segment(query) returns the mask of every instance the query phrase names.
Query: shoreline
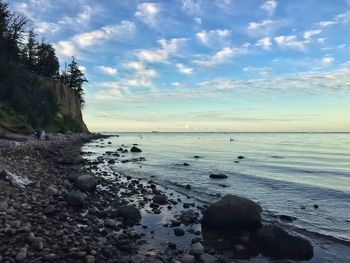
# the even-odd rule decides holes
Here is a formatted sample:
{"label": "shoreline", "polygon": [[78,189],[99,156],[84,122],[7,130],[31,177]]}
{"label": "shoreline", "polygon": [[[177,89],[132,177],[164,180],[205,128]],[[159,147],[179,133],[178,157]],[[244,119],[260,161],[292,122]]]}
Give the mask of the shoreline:
{"label": "shoreline", "polygon": [[[99,142],[102,148],[109,136],[71,138],[33,145],[20,145],[8,150],[1,149],[0,170],[9,169],[18,175],[27,174],[32,183],[23,189],[16,189],[0,180],[0,202],[6,202],[0,213],[0,219],[6,227],[0,233],[0,259],[6,262],[20,261],[21,257],[25,256],[22,262],[158,262],[173,262],[189,252],[191,243],[201,241],[205,246],[200,262],[228,262],[230,256],[221,255],[209,247],[203,240],[199,221],[204,204],[200,203],[189,196],[161,186],[150,180],[133,178],[111,170],[110,166],[116,157],[110,153],[96,160],[88,161],[82,157],[89,154],[80,151],[81,147],[90,141]],[[98,183],[96,191],[85,193],[85,207],[77,208],[67,205],[63,196],[74,188],[67,178],[88,173],[97,175]],[[130,222],[128,215],[123,217],[118,211],[131,204],[135,204],[141,214],[141,222]],[[168,200],[177,200],[166,205],[152,206],[154,194],[164,194]],[[311,262],[319,262],[320,248],[324,243],[321,239],[312,239],[315,249],[315,257]],[[266,258],[259,256],[246,262],[269,262]],[[174,229],[184,230],[183,236],[174,235]],[[344,250],[339,244],[340,252]]]}

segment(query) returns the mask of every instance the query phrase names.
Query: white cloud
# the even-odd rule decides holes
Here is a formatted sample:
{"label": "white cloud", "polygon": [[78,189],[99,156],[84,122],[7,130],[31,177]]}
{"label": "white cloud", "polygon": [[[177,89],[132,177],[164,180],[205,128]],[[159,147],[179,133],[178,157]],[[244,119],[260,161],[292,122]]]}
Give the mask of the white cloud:
{"label": "white cloud", "polygon": [[54,45],[58,56],[66,57],[70,57],[78,52],[82,49],[85,49],[95,45],[100,45],[107,41],[113,40],[114,41],[123,41],[130,38],[134,35],[136,28],[134,23],[129,21],[123,21],[116,25],[105,26],[99,29],[88,32],[81,33],[74,36],[68,40],[64,40],[60,41]]}
{"label": "white cloud", "polygon": [[129,21],[122,21],[120,24],[114,25],[105,26],[97,30],[92,31],[79,34],[74,36],[73,40],[81,47],[85,48],[110,39],[118,40],[127,38],[134,34],[136,28],[134,23]]}
{"label": "white cloud", "polygon": [[269,0],[265,2],[259,7],[264,10],[269,14],[267,15],[272,16],[274,13],[277,6],[277,1],[273,0]]}
{"label": "white cloud", "polygon": [[189,67],[186,66],[180,63],[178,63],[177,62],[176,67],[178,70],[180,72],[184,74],[189,75],[193,74],[193,68]]}
{"label": "white cloud", "polygon": [[203,44],[207,46],[213,46],[217,47],[218,45],[227,43],[227,38],[231,35],[231,31],[227,29],[215,29],[217,30],[213,30],[207,31],[203,30],[200,32],[196,33],[196,36],[199,41]]}
{"label": "white cloud", "polygon": [[309,40],[310,39],[314,36],[319,34],[323,31],[319,29],[314,29],[316,30],[312,30],[306,31],[304,33],[304,38]]}
{"label": "white cloud", "polygon": [[143,3],[142,3],[137,6],[137,10],[134,15],[144,23],[152,27],[156,26],[157,24],[157,17],[160,11],[160,5],[156,3],[147,2]]}
{"label": "white cloud", "polygon": [[59,31],[60,30],[60,26],[58,24],[49,22],[38,22],[36,23],[35,24],[35,32],[39,33],[40,34],[55,33]]}
{"label": "white cloud", "polygon": [[112,77],[117,75],[118,72],[116,68],[114,68],[106,66],[98,66],[95,68],[103,74],[108,76],[112,76]]}
{"label": "white cloud", "polygon": [[322,21],[317,24],[322,27],[326,27],[330,26],[334,24],[336,24],[336,22],[334,21]]}
{"label": "white cloud", "polygon": [[195,17],[194,19],[196,23],[200,25],[201,23],[202,25],[202,19],[198,17]]}
{"label": "white cloud", "polygon": [[268,36],[270,35],[280,27],[284,25],[286,21],[282,20],[275,20],[267,19],[269,20],[264,20],[260,22],[252,22],[248,23],[248,27],[247,28],[249,32],[250,33],[254,36]]}
{"label": "white cloud", "polygon": [[211,67],[217,65],[222,64],[228,61],[233,57],[240,54],[247,52],[247,48],[248,47],[244,46],[240,48],[232,47],[225,47],[211,56],[206,56],[208,55],[203,56],[203,58],[195,60],[193,60],[193,63],[203,67]]}
{"label": "white cloud", "polygon": [[260,75],[265,77],[265,76],[269,75],[272,71],[272,68],[270,67],[256,67],[248,66],[243,68],[243,71],[252,73],[256,73]]}
{"label": "white cloud", "polygon": [[133,76],[125,81],[126,84],[130,86],[136,87],[137,86],[143,86],[147,87],[152,85],[153,84],[152,79],[153,78],[157,75],[157,71],[154,69],[146,66],[143,62],[139,61],[131,61],[127,63],[126,62],[125,67],[128,69],[133,71]]}
{"label": "white cloud", "polygon": [[172,82],[171,85],[175,87],[182,87],[183,85],[183,83],[177,82]]}
{"label": "white cloud", "polygon": [[179,52],[180,48],[184,45],[187,40],[188,39],[182,38],[173,38],[175,39],[168,40],[164,39],[160,39],[158,42],[161,46],[161,48],[155,49],[145,49],[138,51],[137,56],[139,60],[150,63],[166,63],[168,60],[170,56],[175,55]]}
{"label": "white cloud", "polygon": [[279,36],[274,38],[275,41],[280,47],[287,48],[302,50],[306,47],[306,45],[310,43],[310,41],[308,40],[300,40],[294,35],[290,35],[286,36]]}
{"label": "white cloud", "polygon": [[182,9],[186,12],[193,15],[196,14],[198,14],[202,12],[202,8],[203,4],[201,0],[180,0],[182,5]]}
{"label": "white cloud", "polygon": [[265,37],[257,41],[256,46],[259,46],[263,48],[264,49],[270,49],[272,45],[272,42],[270,38],[269,37]]}
{"label": "white cloud", "polygon": [[331,55],[326,55],[322,60],[322,64],[326,66],[332,65],[334,61],[334,57],[330,56]]}
{"label": "white cloud", "polygon": [[326,38],[317,38],[317,40],[319,43],[323,43],[328,39]]}
{"label": "white cloud", "polygon": [[80,30],[83,28],[87,27],[92,18],[93,12],[93,8],[87,5],[83,5],[78,13],[73,15],[74,16],[66,16],[61,19],[58,23],[58,24],[67,26],[75,28],[76,30]]}

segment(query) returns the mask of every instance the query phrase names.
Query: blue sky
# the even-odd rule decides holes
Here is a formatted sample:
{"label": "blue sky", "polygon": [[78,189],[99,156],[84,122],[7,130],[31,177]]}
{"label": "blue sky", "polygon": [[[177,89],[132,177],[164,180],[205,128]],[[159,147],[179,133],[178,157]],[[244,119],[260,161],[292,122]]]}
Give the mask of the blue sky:
{"label": "blue sky", "polygon": [[350,131],[350,0],[172,0],[166,1],[108,0],[101,1],[83,0],[26,0],[10,0],[10,7],[24,13],[31,19],[36,33],[54,45],[62,66],[74,54],[89,80],[85,87],[87,104],[83,116],[92,131],[148,131],[152,130],[177,131]]}

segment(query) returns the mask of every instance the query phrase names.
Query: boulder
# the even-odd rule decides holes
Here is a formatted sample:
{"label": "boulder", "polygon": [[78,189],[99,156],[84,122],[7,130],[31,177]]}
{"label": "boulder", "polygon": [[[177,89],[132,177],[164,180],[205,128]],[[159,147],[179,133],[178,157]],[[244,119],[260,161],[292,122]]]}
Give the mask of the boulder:
{"label": "boulder", "polygon": [[74,180],[74,184],[79,190],[86,191],[90,191],[95,190],[97,182],[97,180],[95,176],[87,174],[83,175],[82,175],[76,178],[75,182]]}
{"label": "boulder", "polygon": [[118,215],[122,217],[126,220],[130,220],[134,222],[136,222],[140,220],[141,219],[141,215],[138,209],[132,206],[124,206],[119,209]]}
{"label": "boulder", "polygon": [[293,235],[288,232],[277,225],[267,225],[258,229],[254,234],[252,238],[259,248],[261,250],[262,254],[275,260],[281,260],[285,259],[296,260],[310,260],[313,256],[313,247],[310,241],[305,238],[301,236]]}
{"label": "boulder", "polygon": [[153,202],[157,204],[162,205],[168,204],[168,200],[166,196],[162,194],[158,194],[153,197]]}
{"label": "boulder", "polygon": [[68,192],[65,197],[66,202],[70,205],[72,206],[81,207],[85,205],[85,198],[83,194],[79,192]]}
{"label": "boulder", "polygon": [[210,176],[209,177],[213,179],[223,179],[228,178],[228,176],[224,174],[210,174]]}
{"label": "boulder", "polygon": [[258,204],[251,200],[246,198],[233,195],[225,195],[222,199],[215,203],[211,205],[203,212],[202,225],[205,227],[217,229],[238,230],[252,230],[257,228],[261,226],[261,219],[262,208]]}
{"label": "boulder", "polygon": [[195,256],[197,258],[201,256],[204,252],[204,248],[202,244],[200,243],[195,243],[193,244],[192,244],[190,249],[189,254]]}
{"label": "boulder", "polygon": [[138,153],[143,151],[139,148],[135,146],[133,146],[130,150],[130,152],[133,152]]}

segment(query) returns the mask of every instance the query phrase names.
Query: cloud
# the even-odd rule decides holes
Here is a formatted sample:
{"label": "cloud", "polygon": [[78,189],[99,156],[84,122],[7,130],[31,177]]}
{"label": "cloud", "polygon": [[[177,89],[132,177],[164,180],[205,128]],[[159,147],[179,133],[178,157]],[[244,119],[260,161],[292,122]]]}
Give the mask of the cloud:
{"label": "cloud", "polygon": [[334,24],[336,24],[336,22],[334,21],[322,21],[317,24],[322,27],[326,27],[330,26]]}
{"label": "cloud", "polygon": [[306,31],[304,33],[304,38],[309,40],[314,36],[319,34],[323,31],[319,29],[314,29],[316,30],[312,30]]}
{"label": "cloud", "polygon": [[257,41],[256,46],[259,46],[263,48],[264,49],[270,49],[272,45],[273,45],[271,40],[270,37],[265,37]]}
{"label": "cloud", "polygon": [[196,33],[196,36],[199,41],[203,44],[207,46],[211,46],[216,47],[219,45],[227,44],[227,38],[231,35],[231,31],[227,29],[218,29],[214,30],[210,30],[210,31],[203,30],[200,32]]}
{"label": "cloud", "polygon": [[334,61],[334,57],[330,56],[331,55],[326,55],[322,60],[322,64],[326,66],[332,65]]}
{"label": "cloud", "polygon": [[39,22],[35,23],[35,32],[40,34],[55,33],[59,31],[61,29],[59,25],[55,23],[47,22]]}
{"label": "cloud", "polygon": [[175,87],[181,87],[185,84],[178,82],[172,82],[171,85]]}
{"label": "cloud", "polygon": [[157,49],[144,49],[140,50],[137,52],[137,56],[140,61],[142,61],[150,63],[166,63],[170,57],[170,56],[177,55],[177,54],[182,46],[186,43],[187,39],[183,38],[174,38],[170,40],[162,39],[158,40],[158,44],[159,43],[161,47]]}
{"label": "cloud", "polygon": [[272,16],[274,13],[276,9],[277,5],[277,1],[273,0],[269,0],[265,2],[259,7],[264,10],[268,13],[269,16]]}
{"label": "cloud", "polygon": [[[96,45],[102,45],[104,42],[112,40],[115,41],[123,41],[131,38],[134,34],[136,30],[135,23],[128,21],[122,21],[118,24],[105,26],[99,29],[88,32],[81,33],[74,36],[68,40],[62,40],[55,44],[55,48],[58,55],[64,57],[69,57],[78,52],[82,49],[86,49]],[[91,51],[91,49],[88,50]]]}
{"label": "cloud", "polygon": [[180,63],[178,63],[177,62],[176,67],[178,70],[180,72],[184,74],[189,75],[193,74],[193,68],[189,67],[186,66]]}
{"label": "cloud", "polygon": [[244,46],[240,48],[232,47],[225,47],[220,50],[211,56],[206,55],[202,56],[203,58],[195,60],[193,60],[193,63],[203,67],[210,67],[225,63],[232,59],[234,56],[248,52],[247,51],[247,47]]}
{"label": "cloud", "polygon": [[305,47],[311,42],[308,40],[300,40],[294,35],[289,35],[287,36],[279,36],[274,38],[275,41],[280,47],[294,49],[301,50],[305,49]]}
{"label": "cloud", "polygon": [[263,35],[264,36],[268,36],[277,30],[277,29],[285,24],[285,21],[283,20],[274,20],[269,19],[259,22],[252,22],[248,23],[248,27],[247,28],[249,33],[250,33],[254,36],[259,36]]}
{"label": "cloud", "polygon": [[96,66],[96,69],[100,72],[105,75],[110,76],[112,77],[117,75],[118,72],[116,68],[114,68],[106,66]]}
{"label": "cloud", "polygon": [[156,70],[145,65],[143,62],[139,61],[130,61],[124,65],[126,69],[132,70],[133,74],[132,76],[127,79],[126,78],[124,83],[125,83],[130,86],[134,87],[141,86],[148,87],[152,86],[153,83],[152,78],[153,78],[158,75]]}
{"label": "cloud", "polygon": [[271,73],[272,72],[272,68],[270,67],[256,67],[248,66],[243,68],[243,71],[252,73],[256,73],[264,77],[265,77]]}
{"label": "cloud", "polygon": [[72,16],[66,16],[61,19],[58,23],[58,24],[72,27],[77,30],[81,30],[82,28],[86,28],[90,22],[92,18],[93,12],[93,8],[87,5],[83,5],[80,10]]}
{"label": "cloud", "polygon": [[203,4],[201,0],[180,0],[180,1],[182,5],[182,9],[186,12],[193,15],[202,13],[202,10]]}
{"label": "cloud", "polygon": [[144,23],[149,26],[153,27],[157,25],[157,17],[160,11],[160,5],[156,3],[146,2],[144,3],[142,3],[137,6],[137,11],[135,12],[135,16]]}
{"label": "cloud", "polygon": [[136,28],[134,23],[129,21],[122,21],[120,24],[114,25],[105,26],[97,30],[92,31],[79,34],[73,37],[74,42],[78,44],[81,48],[86,48],[96,44],[113,38],[115,40],[123,39],[128,38],[135,32]]}
{"label": "cloud", "polygon": [[198,83],[199,86],[207,90],[226,92],[239,89],[239,90],[252,91],[254,92],[259,91],[263,92],[280,90],[281,91],[289,91],[293,93],[297,92],[308,93],[327,94],[339,91],[350,91],[350,70],[349,66],[344,68],[340,68],[332,71],[322,72],[315,72],[311,71],[294,74],[288,74],[272,78],[266,78],[246,80],[238,80],[226,78],[219,78]]}

